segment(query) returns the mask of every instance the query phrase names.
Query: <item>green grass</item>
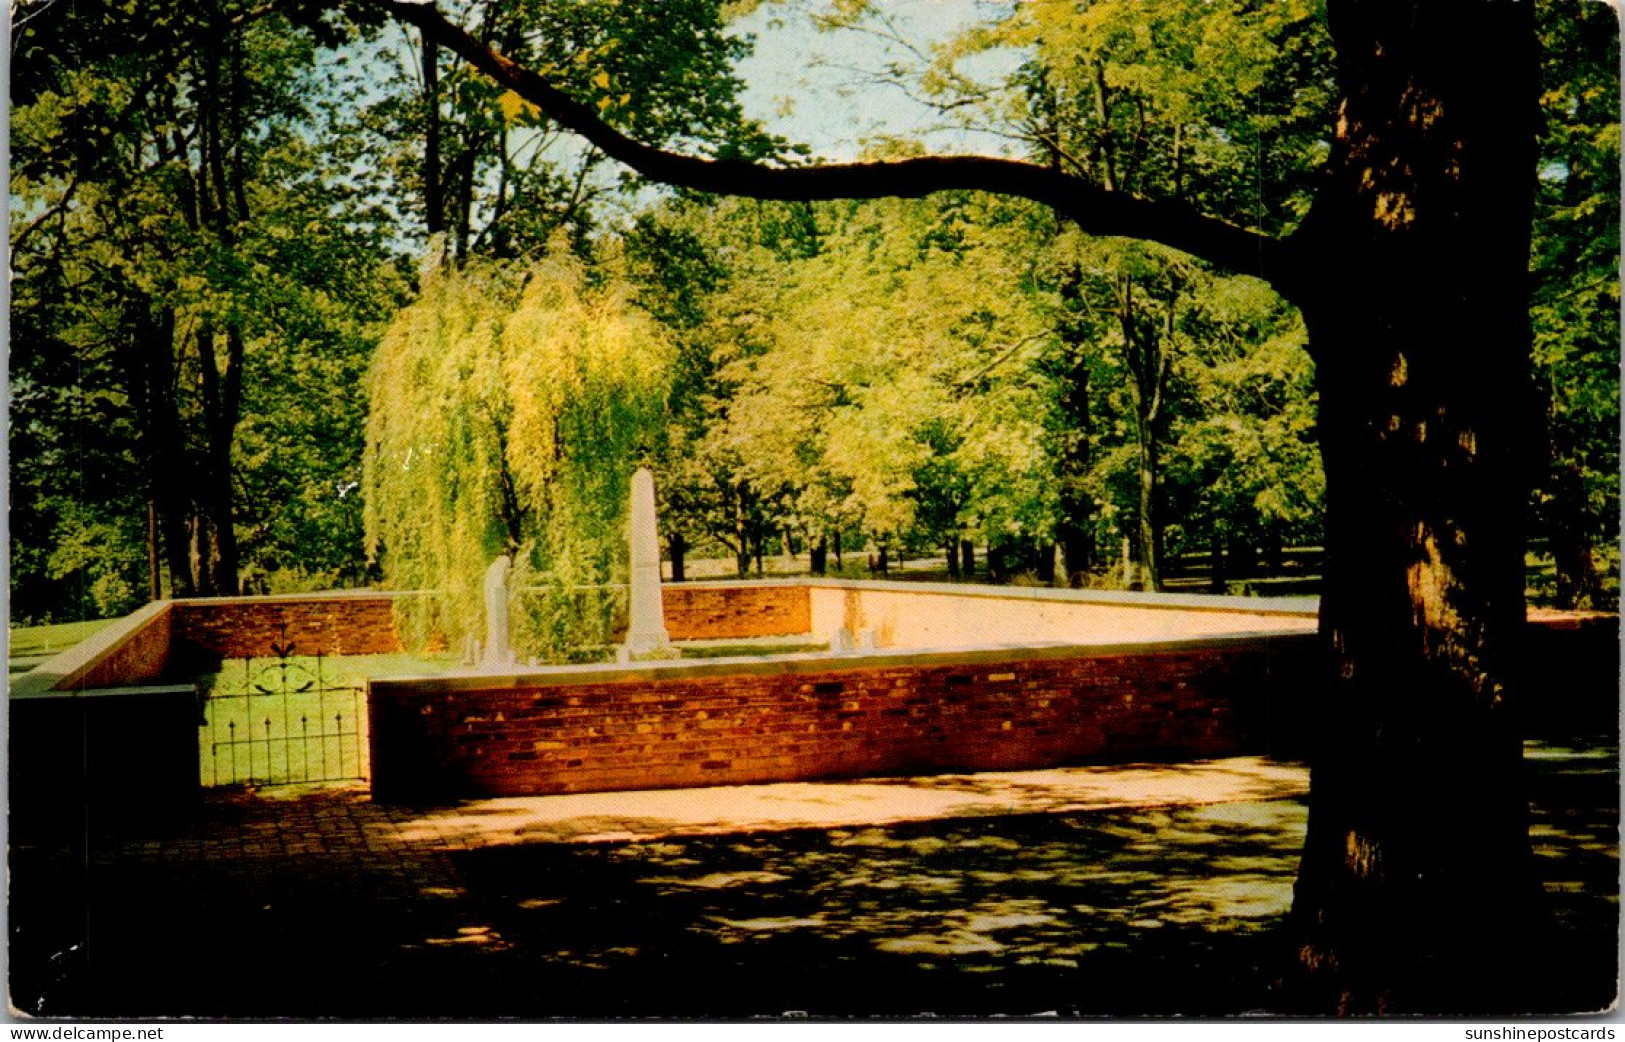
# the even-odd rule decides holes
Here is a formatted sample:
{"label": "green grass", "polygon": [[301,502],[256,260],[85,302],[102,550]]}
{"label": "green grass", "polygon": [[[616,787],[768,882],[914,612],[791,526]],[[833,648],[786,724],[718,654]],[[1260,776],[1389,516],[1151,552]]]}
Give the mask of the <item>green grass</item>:
{"label": "green grass", "polygon": [[53,655],[72,647],[118,619],[103,619],[41,626],[9,628],[9,654],[10,658],[39,657]]}

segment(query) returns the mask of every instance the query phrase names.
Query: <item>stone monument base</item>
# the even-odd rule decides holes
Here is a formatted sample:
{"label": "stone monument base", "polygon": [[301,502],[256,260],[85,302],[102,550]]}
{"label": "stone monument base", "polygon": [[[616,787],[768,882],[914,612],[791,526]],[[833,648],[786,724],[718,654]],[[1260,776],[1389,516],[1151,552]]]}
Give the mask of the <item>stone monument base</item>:
{"label": "stone monument base", "polygon": [[617,646],[617,661],[621,663],[649,661],[667,661],[681,659],[681,649],[669,644],[635,648],[630,645],[623,644]]}

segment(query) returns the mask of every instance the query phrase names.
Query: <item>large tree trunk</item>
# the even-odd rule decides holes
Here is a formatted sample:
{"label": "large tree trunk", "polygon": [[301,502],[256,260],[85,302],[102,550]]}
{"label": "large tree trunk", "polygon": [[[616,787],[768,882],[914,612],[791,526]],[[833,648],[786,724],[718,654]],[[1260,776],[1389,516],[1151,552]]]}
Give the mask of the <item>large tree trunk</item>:
{"label": "large tree trunk", "polygon": [[[1320,627],[1331,666],[1314,755],[1309,831],[1292,914],[1302,975],[1298,998],[1343,1012],[1488,1012],[1521,1008],[1535,895],[1511,684],[1524,626],[1523,561],[1529,434],[1538,422],[1530,389],[1527,274],[1537,92],[1531,4],[1418,2],[1403,5],[1335,3],[1330,10],[1345,98],[1328,179],[1302,232],[1305,280],[1290,287],[1304,314],[1317,364],[1326,483],[1326,553]],[[1459,35],[1471,23],[1471,46]]]}

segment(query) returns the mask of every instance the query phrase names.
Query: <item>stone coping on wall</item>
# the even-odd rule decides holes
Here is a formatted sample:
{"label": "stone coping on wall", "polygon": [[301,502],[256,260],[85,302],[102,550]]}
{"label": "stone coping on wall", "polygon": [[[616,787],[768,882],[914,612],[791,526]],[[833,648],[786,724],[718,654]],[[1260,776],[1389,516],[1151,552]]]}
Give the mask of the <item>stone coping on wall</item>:
{"label": "stone coping on wall", "polygon": [[154,696],[188,694],[197,695],[198,688],[194,683],[138,685],[104,688],[93,688],[20,692],[13,690],[12,699],[19,702],[88,700],[110,698],[125,698],[133,696]]}
{"label": "stone coping on wall", "polygon": [[586,685],[610,682],[649,683],[665,680],[729,676],[811,675],[848,670],[871,670],[891,667],[996,664],[1018,658],[1036,660],[1047,659],[1102,658],[1234,648],[1313,640],[1314,633],[1272,632],[1231,633],[1223,636],[1112,644],[996,644],[939,651],[886,649],[837,654],[822,652],[711,658],[697,661],[673,660],[609,664],[554,665],[496,672],[465,670],[415,676],[397,676],[369,681],[369,689],[383,692],[404,690],[427,693]]}

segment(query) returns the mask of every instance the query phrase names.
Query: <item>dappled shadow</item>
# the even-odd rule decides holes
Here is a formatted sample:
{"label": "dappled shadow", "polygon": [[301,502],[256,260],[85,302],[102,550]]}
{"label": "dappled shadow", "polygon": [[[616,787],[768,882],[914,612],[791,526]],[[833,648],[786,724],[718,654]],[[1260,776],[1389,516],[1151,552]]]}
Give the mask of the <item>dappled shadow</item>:
{"label": "dappled shadow", "polygon": [[[1290,901],[1306,814],[1296,799],[869,825],[591,843],[525,842],[461,851],[423,830],[424,818],[341,790],[276,803],[241,794],[211,797],[191,826],[70,846],[14,838],[10,856],[12,997],[24,1011],[75,1017],[548,1017],[822,1015],[1226,1015],[1275,1008],[1269,982],[1279,958],[1275,931]],[[1617,974],[1618,783],[1613,745],[1531,746],[1532,839],[1553,918],[1542,952],[1549,974],[1542,1009],[1587,1011],[1609,1003]],[[657,827],[661,822],[575,818],[580,828]]]}
{"label": "dappled shadow", "polygon": [[529,988],[545,987],[554,1011],[567,1015],[750,1016],[802,1011],[815,1015],[908,1015],[1237,1013],[1268,1003],[1259,966],[1271,944],[1270,931],[1287,905],[1302,833],[1303,807],[1282,801],[1075,817],[1034,817],[679,839],[595,847],[530,846],[486,849],[453,856],[482,915],[523,958]]}
{"label": "dappled shadow", "polygon": [[1525,766],[1531,800],[1531,841],[1548,909],[1551,936],[1543,941],[1548,951],[1549,1009],[1603,1009],[1617,993],[1619,974],[1619,896],[1620,796],[1617,746],[1611,733],[1591,740],[1535,741],[1526,744]]}

